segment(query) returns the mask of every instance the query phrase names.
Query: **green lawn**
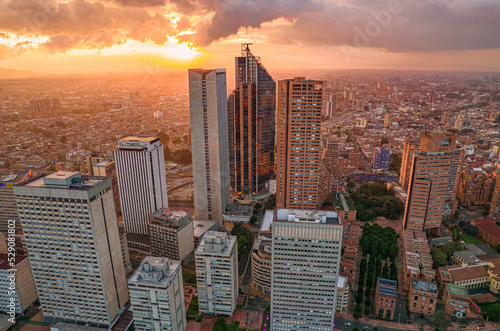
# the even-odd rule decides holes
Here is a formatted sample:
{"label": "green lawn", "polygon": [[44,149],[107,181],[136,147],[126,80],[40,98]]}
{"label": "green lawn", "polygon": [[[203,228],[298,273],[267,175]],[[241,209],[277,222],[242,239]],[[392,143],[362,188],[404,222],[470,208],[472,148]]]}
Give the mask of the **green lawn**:
{"label": "green lawn", "polygon": [[228,331],[238,331],[239,327],[239,321],[232,321],[231,324],[227,325],[226,326],[225,330]]}
{"label": "green lawn", "polygon": [[198,302],[198,298],[196,298],[196,297],[192,299],[189,305],[188,310],[186,314],[189,316],[199,315]]}
{"label": "green lawn", "polygon": [[477,238],[473,237],[466,233],[462,233],[462,235],[464,242],[471,244],[475,244],[481,242],[479,241],[482,241]]}

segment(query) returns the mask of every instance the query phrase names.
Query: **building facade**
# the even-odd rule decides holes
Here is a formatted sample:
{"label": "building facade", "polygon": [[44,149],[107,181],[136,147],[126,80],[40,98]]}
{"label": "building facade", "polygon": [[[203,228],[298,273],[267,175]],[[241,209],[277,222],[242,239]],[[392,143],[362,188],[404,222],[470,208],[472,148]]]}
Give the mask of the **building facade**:
{"label": "building facade", "polygon": [[271,238],[267,238],[263,236],[259,236],[255,241],[252,252],[251,261],[251,271],[252,287],[257,290],[267,295],[271,295],[271,277],[272,269],[271,271],[272,253],[272,242]]}
{"label": "building facade", "polygon": [[456,177],[461,169],[457,159],[461,153],[457,154],[455,150],[456,146],[455,135],[448,133],[436,133],[426,132],[422,134],[419,152],[413,154],[413,158],[409,183],[404,220],[404,227],[407,229],[422,231],[432,229],[439,229],[446,210],[446,206],[450,201],[458,181]]}
{"label": "building facade", "polygon": [[337,289],[336,310],[338,312],[342,312],[346,310],[349,302],[349,289],[350,287],[346,277],[344,276],[340,276],[339,274],[337,284]]}
{"label": "building facade", "polygon": [[115,162],[107,160],[102,161],[94,164],[93,169],[92,175],[95,176],[107,177],[111,177],[113,194],[114,197],[115,207],[117,215],[121,215],[121,206],[119,192],[118,181]]}
{"label": "building facade", "polygon": [[124,225],[126,233],[144,234],[148,233],[147,224],[149,220],[149,213],[153,212],[162,208],[168,208],[168,203],[164,153],[163,146],[160,142],[159,138],[147,137],[128,137],[118,141],[118,149],[114,151],[118,180],[120,198]]}
{"label": "building facade", "polygon": [[236,307],[236,303],[238,294],[238,257],[236,236],[232,236],[223,232],[207,231],[201,241],[195,252],[196,275],[197,279],[199,311],[206,314],[232,316],[233,312]]}
{"label": "building facade", "polygon": [[382,278],[378,278],[376,290],[375,295],[375,311],[378,316],[385,319],[393,320],[396,307],[396,289],[397,285],[396,281]]}
{"label": "building facade", "polygon": [[492,199],[495,187],[495,176],[492,175],[485,172],[480,168],[474,168],[470,169],[463,169],[459,181],[459,186],[457,196],[457,198],[462,206],[481,205],[489,204]]}
{"label": "building facade", "polygon": [[276,83],[262,64],[260,58],[253,55],[249,48],[249,44],[241,44],[241,56],[235,58],[235,89],[228,98],[228,118],[230,174],[231,184],[236,194],[248,196],[259,193],[265,189],[267,183],[274,173],[275,120],[276,100]]}
{"label": "building facade", "polygon": [[222,224],[224,211],[230,200],[229,165],[229,151],[228,138],[226,74],[225,69],[206,70],[202,69],[189,69],[189,78],[190,117],[191,129],[191,140],[193,160],[193,180],[195,217],[199,219],[216,220]]}
{"label": "building facade", "polygon": [[183,261],[187,256],[193,252],[195,248],[194,243],[194,233],[193,224],[189,214],[183,211],[175,211],[163,208],[150,214],[150,222],[148,226],[151,254],[154,256],[165,257],[176,260]]}
{"label": "building facade", "polygon": [[388,145],[383,145],[378,153],[374,153],[373,164],[373,170],[376,171],[388,171],[390,162],[391,151]]}
{"label": "building facade", "polygon": [[320,330],[331,331],[334,324],[334,315],[336,308],[339,265],[341,257],[342,235],[342,225],[334,212],[328,215],[319,215],[322,211],[301,210],[291,211],[284,209],[280,209],[273,224],[272,237],[271,315],[270,320],[271,330]]}
{"label": "building facade", "polygon": [[[28,257],[24,255],[16,255],[14,258],[13,265],[10,264],[12,256],[7,253],[2,253],[0,256],[0,312],[8,313],[10,311],[11,298],[15,298],[15,314],[21,314],[27,310],[38,298],[37,292],[35,287]],[[15,269],[15,278],[11,278],[12,273],[10,269]],[[14,288],[12,288],[11,284],[12,280],[15,284]],[[12,291],[15,293],[10,293]]]}
{"label": "building facade", "polygon": [[276,197],[276,207],[281,208],[315,209],[326,200],[327,187],[323,184],[328,181],[326,168],[322,160],[321,135],[321,117],[323,93],[323,81],[307,80],[303,77],[297,77],[292,80],[278,81],[278,102],[276,130],[277,130],[276,171],[277,188]]}
{"label": "building facade", "polygon": [[136,331],[148,331],[152,330],[169,331],[176,331],[185,330],[187,325],[182,276],[181,262],[162,257],[158,257],[146,256],[135,273],[129,278],[128,282],[130,294],[131,309],[134,314],[134,326]]}
{"label": "building facade", "polygon": [[21,230],[21,225],[19,219],[14,196],[13,189],[15,185],[21,184],[27,180],[31,177],[31,171],[27,171],[5,175],[0,178],[0,233],[4,234],[6,238],[8,234],[9,221],[14,220],[14,230]]}
{"label": "building facade", "polygon": [[466,288],[460,285],[451,284],[447,284],[443,297],[443,299],[445,306],[445,311],[447,314],[461,318],[470,317],[473,315],[469,307],[469,294]]}
{"label": "building facade", "polygon": [[80,172],[59,171],[42,178],[30,181],[21,186],[15,186],[14,191],[18,211],[24,233],[33,275],[45,321],[54,323],[61,321],[105,327],[111,325],[129,299],[110,178],[82,177]]}
{"label": "building facade", "polygon": [[399,182],[402,188],[407,191],[409,186],[412,165],[415,153],[418,153],[420,146],[420,141],[412,140],[406,140],[404,144],[403,152],[402,157]]}
{"label": "building facade", "polygon": [[417,280],[412,280],[410,283],[410,287],[408,296],[409,304],[409,308],[410,312],[423,314],[424,315],[434,315],[438,297],[438,292],[437,287],[435,283],[430,283]]}

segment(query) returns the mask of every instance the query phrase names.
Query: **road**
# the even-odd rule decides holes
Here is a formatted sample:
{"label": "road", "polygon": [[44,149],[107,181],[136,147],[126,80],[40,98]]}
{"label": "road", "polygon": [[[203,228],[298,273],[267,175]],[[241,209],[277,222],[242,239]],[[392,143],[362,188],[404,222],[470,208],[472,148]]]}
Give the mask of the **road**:
{"label": "road", "polygon": [[[365,328],[365,330],[373,330],[374,325],[373,324],[360,321],[353,320],[349,320],[342,318],[335,318],[335,329],[340,330],[347,330],[345,331],[351,330],[355,327],[356,327],[361,331]],[[407,330],[409,329],[405,328],[405,324],[402,323],[400,324],[401,328],[390,328],[382,326],[378,326],[380,331],[386,331],[403,330]],[[351,326],[345,326],[346,321],[347,322],[351,323]]]}

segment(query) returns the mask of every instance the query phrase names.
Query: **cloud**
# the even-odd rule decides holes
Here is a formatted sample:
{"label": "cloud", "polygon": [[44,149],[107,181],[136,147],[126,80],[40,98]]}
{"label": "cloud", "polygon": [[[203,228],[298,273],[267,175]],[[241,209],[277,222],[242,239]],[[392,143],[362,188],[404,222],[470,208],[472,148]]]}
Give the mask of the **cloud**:
{"label": "cloud", "polygon": [[164,16],[162,12],[156,12],[150,13],[147,9],[137,8],[121,8],[109,6],[99,2],[92,3],[85,0],[74,0],[64,3],[59,3],[53,0],[15,0],[5,3],[0,1],[0,31],[11,32],[19,35],[34,36],[48,36],[50,40],[42,46],[52,51],[65,51],[72,48],[100,48],[122,43],[129,39],[144,42],[150,40],[158,44],[163,44],[169,36],[175,35],[176,31],[169,19]]}

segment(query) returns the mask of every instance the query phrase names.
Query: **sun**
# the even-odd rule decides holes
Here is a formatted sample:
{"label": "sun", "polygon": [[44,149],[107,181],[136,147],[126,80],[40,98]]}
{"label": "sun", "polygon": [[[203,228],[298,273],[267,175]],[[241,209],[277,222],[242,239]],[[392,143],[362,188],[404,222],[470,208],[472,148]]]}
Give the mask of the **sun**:
{"label": "sun", "polygon": [[184,62],[190,62],[194,60],[201,55],[198,49],[185,43],[178,43],[178,44],[166,46],[163,52],[163,56],[168,59]]}

